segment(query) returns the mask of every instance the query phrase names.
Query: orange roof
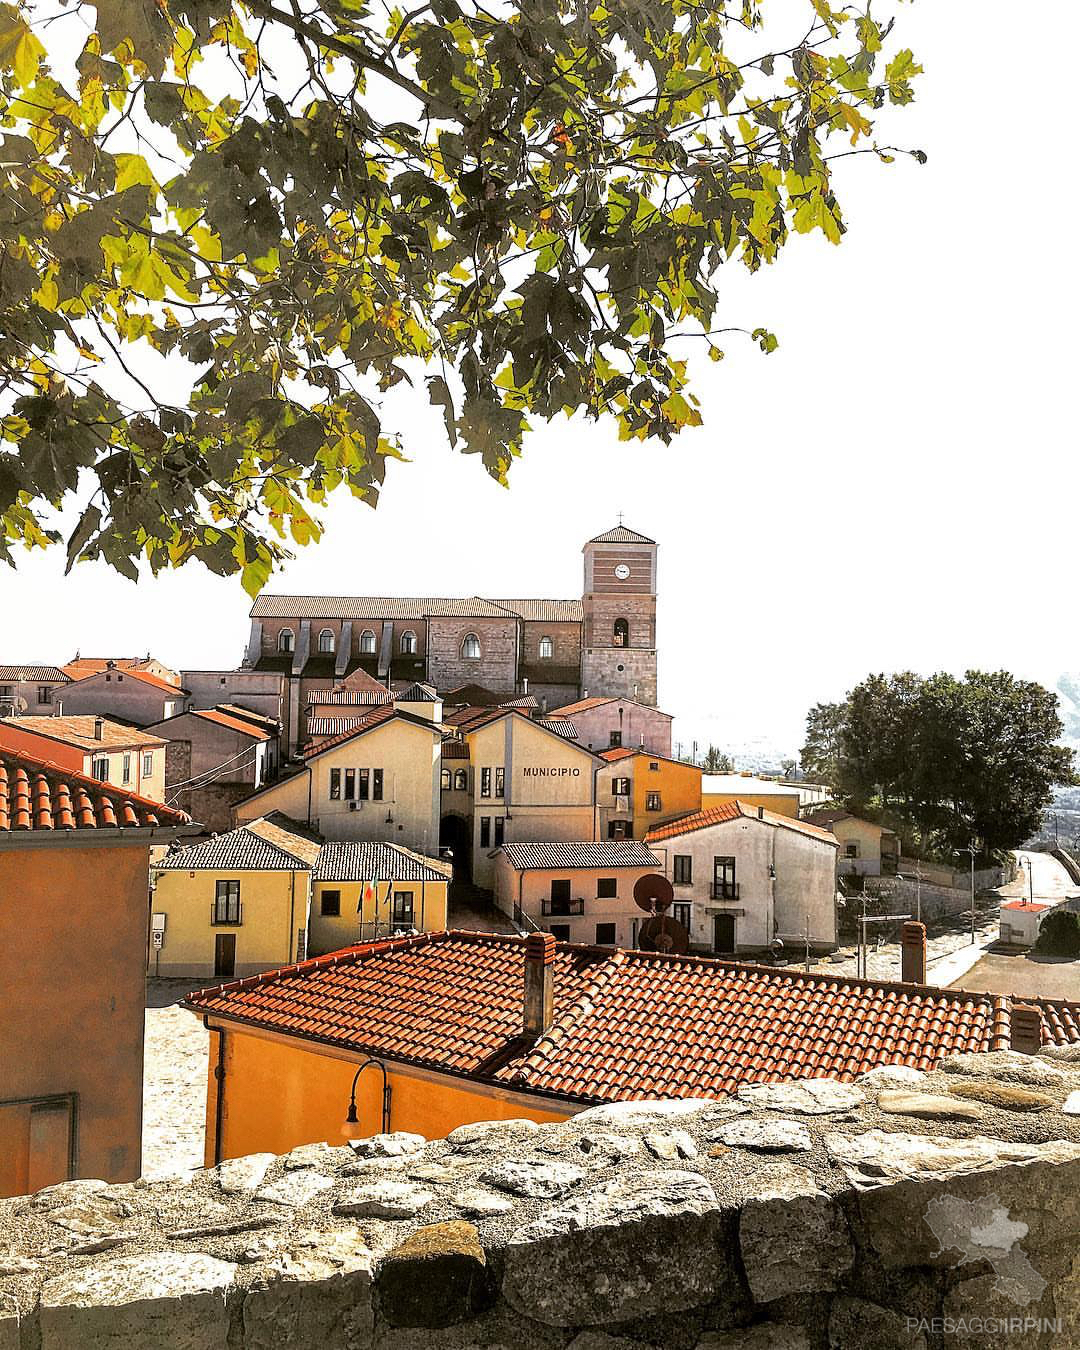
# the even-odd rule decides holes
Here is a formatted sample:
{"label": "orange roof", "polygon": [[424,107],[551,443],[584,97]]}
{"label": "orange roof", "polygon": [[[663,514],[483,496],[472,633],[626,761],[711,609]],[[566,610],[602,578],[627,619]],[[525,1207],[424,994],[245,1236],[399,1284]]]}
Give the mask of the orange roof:
{"label": "orange roof", "polygon": [[[179,686],[147,671],[136,669],[119,662],[112,662],[113,668],[118,670],[126,678],[136,679],[175,696],[180,695],[184,692]],[[71,678],[77,682],[99,677],[110,672],[108,666],[102,666],[96,670]],[[70,673],[71,667],[63,668]]]}
{"label": "orange roof", "polygon": [[190,819],[185,813],[129,791],[19,752],[0,749],[0,847],[6,837],[26,831],[63,837],[66,831],[115,828],[128,829],[166,829],[188,823]]}
{"label": "orange roof", "polygon": [[270,733],[247,722],[235,716],[232,716],[218,708],[193,710],[189,710],[192,715],[244,734],[255,740],[264,741],[270,739]]}
{"label": "orange roof", "polygon": [[[297,1039],[397,1060],[500,1087],[582,1102],[727,1095],[744,1083],[824,1076],[846,1082],[879,1064],[905,1064],[925,1071],[952,1053],[1009,1047],[1011,1000],[994,995],[815,974],[710,959],[558,943],[554,963],[554,1018],[550,1030],[534,1043],[521,1039],[524,938],[468,932],[443,932],[368,944],[187,996],[189,1009]],[[1080,1003],[1024,999],[1042,1009],[1046,1041],[1080,1043]]]}
{"label": "orange roof", "polygon": [[839,843],[831,832],[802,820],[776,813],[739,801],[735,801],[689,814],[656,827],[645,835],[646,842],[655,842],[705,828],[741,817],[747,819],[762,820],[771,825],[796,831],[834,845]]}
{"label": "orange roof", "polygon": [[567,716],[609,704],[616,701],[615,696],[594,696],[584,698],[552,710],[551,716]]}
{"label": "orange roof", "polygon": [[393,704],[374,706],[357,720],[349,719],[351,725],[345,730],[337,734],[312,741],[302,752],[301,757],[307,760],[353,738],[362,735],[383,723],[395,719],[417,726],[441,736],[442,732],[441,724],[432,722],[396,708]]}
{"label": "orange roof", "polygon": [[632,756],[636,753],[635,749],[628,747],[615,747],[599,752],[599,757],[609,762],[615,762]]}
{"label": "orange roof", "polygon": [[1000,910],[1019,911],[1025,911],[1033,913],[1037,913],[1057,907],[1055,905],[1021,900],[1015,900],[999,905]]}

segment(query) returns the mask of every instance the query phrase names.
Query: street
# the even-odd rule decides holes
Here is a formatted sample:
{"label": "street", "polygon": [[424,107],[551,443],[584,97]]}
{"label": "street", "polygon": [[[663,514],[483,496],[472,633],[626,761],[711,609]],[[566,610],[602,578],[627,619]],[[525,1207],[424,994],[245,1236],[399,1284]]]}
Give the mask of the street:
{"label": "street", "polygon": [[148,979],[145,1021],[143,1141],[143,1177],[155,1178],[202,1167],[207,1074],[208,1034],[197,1017],[177,1005],[188,989],[199,987],[199,982]]}

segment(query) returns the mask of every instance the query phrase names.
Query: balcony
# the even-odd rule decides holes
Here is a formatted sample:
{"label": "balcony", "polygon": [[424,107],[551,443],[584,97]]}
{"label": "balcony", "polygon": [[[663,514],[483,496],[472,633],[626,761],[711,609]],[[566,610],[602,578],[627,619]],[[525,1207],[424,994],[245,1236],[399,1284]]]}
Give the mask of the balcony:
{"label": "balcony", "polygon": [[211,916],[210,921],[212,926],[228,926],[233,927],[242,925],[243,919],[243,906],[242,902],[228,904],[224,903],[212,902],[211,907]]}
{"label": "balcony", "polygon": [[714,882],[711,889],[711,898],[715,900],[738,900],[740,896],[740,888],[738,882]]}
{"label": "balcony", "polygon": [[585,900],[581,897],[562,900],[548,898],[542,899],[542,915],[546,917],[566,917],[584,914]]}

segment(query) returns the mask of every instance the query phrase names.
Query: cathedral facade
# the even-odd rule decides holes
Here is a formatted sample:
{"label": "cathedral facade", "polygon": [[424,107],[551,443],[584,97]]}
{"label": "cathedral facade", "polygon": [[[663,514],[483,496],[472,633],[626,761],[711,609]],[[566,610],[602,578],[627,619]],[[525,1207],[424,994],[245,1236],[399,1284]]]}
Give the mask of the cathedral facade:
{"label": "cathedral facade", "polygon": [[552,709],[586,696],[622,696],[650,706],[657,706],[656,591],[657,543],[620,524],[584,544],[584,581],[581,599],[513,599],[480,597],[292,596],[261,593],[251,610],[251,630],[245,665],[251,669],[285,674],[298,703],[315,690],[329,688],[358,669],[395,688],[421,680],[435,686],[443,696],[470,684],[506,697],[533,695],[542,705]]}

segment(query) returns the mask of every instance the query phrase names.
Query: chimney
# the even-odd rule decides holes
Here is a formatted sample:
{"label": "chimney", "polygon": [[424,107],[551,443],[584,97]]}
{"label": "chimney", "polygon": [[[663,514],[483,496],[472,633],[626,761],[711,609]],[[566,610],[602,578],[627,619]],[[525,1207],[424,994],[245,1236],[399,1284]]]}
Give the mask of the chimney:
{"label": "chimney", "polygon": [[757,809],[758,817],[759,821],[764,819],[764,805],[759,805]]}
{"label": "chimney", "polygon": [[103,739],[104,718],[100,717],[95,717],[93,727],[94,739],[99,740]]}
{"label": "chimney", "polygon": [[529,681],[528,677],[523,677],[523,692],[527,697],[529,690]]}
{"label": "chimney", "polygon": [[903,924],[901,936],[901,982],[923,985],[926,983],[927,960],[926,927],[920,922],[910,921]]}
{"label": "chimney", "polygon": [[530,1039],[535,1039],[544,1034],[551,1024],[553,1016],[553,1002],[555,939],[550,933],[532,932],[527,936],[525,944],[523,1017],[523,1034]]}
{"label": "chimney", "polygon": [[1014,1002],[1011,1009],[1011,1049],[1015,1052],[1027,1054],[1036,1054],[1041,1047],[1042,1037],[1042,1015],[1039,1008]]}

